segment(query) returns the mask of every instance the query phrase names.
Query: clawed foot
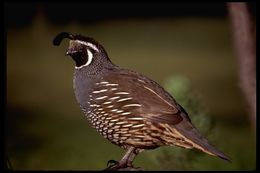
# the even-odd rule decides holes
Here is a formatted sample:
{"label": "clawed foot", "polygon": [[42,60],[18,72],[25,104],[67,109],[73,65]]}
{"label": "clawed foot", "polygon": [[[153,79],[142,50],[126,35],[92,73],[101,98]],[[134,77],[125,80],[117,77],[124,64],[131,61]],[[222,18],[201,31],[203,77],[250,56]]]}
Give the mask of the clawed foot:
{"label": "clawed foot", "polygon": [[107,168],[105,169],[108,169],[114,166],[119,164],[119,162],[114,160],[109,160],[107,163]]}
{"label": "clawed foot", "polygon": [[110,160],[107,162],[107,166],[109,166],[104,170],[116,170],[121,171],[123,170],[128,171],[126,170],[133,171],[138,169],[136,168],[134,168],[132,164],[119,162],[114,160]]}
{"label": "clawed foot", "polygon": [[129,171],[142,170],[139,168],[134,168],[132,164],[135,157],[138,153],[137,151],[136,153],[136,148],[132,147],[129,147],[127,150],[126,154],[124,155],[122,159],[118,162],[114,160],[110,160],[107,162],[107,166],[109,166],[104,170],[108,170],[123,171]]}

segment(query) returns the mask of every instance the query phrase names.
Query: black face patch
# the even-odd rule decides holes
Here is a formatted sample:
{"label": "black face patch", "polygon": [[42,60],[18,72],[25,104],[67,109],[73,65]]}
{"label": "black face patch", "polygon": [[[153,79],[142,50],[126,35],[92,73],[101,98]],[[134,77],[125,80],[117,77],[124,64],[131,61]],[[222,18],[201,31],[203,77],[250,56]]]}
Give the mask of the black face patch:
{"label": "black face patch", "polygon": [[70,55],[75,62],[76,63],[76,67],[79,67],[85,64],[86,64],[87,61],[89,57],[88,56],[86,47],[82,46],[78,44],[73,44],[75,45],[71,45],[73,46],[69,48],[67,54]]}
{"label": "black face patch", "polygon": [[80,52],[79,52],[75,53],[75,54],[71,56],[75,62],[77,67],[79,67],[83,65],[87,62],[87,57],[83,56],[84,55]]}

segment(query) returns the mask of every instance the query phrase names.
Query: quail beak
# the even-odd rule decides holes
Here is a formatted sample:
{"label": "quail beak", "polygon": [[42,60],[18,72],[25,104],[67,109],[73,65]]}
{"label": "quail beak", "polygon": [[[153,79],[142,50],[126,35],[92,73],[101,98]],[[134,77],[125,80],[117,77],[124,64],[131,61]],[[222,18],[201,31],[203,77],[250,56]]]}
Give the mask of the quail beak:
{"label": "quail beak", "polygon": [[76,53],[76,51],[71,49],[67,49],[66,53],[65,54],[66,56],[69,55],[71,56]]}

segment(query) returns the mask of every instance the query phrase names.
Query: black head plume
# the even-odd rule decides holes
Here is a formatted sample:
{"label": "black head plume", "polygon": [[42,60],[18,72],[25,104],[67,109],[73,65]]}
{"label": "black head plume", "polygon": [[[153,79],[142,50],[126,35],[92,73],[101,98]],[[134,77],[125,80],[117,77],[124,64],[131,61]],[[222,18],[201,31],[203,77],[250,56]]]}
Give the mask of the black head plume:
{"label": "black head plume", "polygon": [[66,32],[62,32],[60,33],[55,37],[53,41],[53,45],[58,46],[59,46],[61,42],[64,38],[68,38],[69,39],[74,40],[74,35],[72,34],[70,34]]}

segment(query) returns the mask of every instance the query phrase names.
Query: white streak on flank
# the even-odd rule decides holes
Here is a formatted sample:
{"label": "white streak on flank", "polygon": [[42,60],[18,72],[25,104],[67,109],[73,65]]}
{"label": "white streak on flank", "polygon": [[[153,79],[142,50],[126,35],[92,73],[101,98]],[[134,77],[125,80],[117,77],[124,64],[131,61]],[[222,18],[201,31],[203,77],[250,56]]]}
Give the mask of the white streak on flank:
{"label": "white streak on flank", "polygon": [[140,138],[144,138],[146,136],[140,135],[135,135],[134,137]]}
{"label": "white streak on flank", "polygon": [[123,110],[120,110],[116,111],[116,113],[120,113],[125,112]]}
{"label": "white streak on flank", "polygon": [[109,113],[105,113],[104,116],[107,116],[108,114]]}
{"label": "white streak on flank", "polygon": [[95,104],[91,104],[90,107],[101,107],[99,105]]}
{"label": "white streak on flank", "polygon": [[[123,130],[119,132],[122,134],[126,137],[129,137],[133,134],[126,133],[128,132],[128,128],[124,128],[126,129],[120,129]],[[124,130],[126,131],[123,131]]]}
{"label": "white streak on flank", "polygon": [[118,109],[115,109],[111,110],[111,112],[115,112],[119,110]]}
{"label": "white streak on flank", "polygon": [[121,137],[121,140],[126,140],[128,138],[126,137]]}
{"label": "white streak on flank", "polygon": [[154,91],[152,89],[145,86],[143,87],[145,88],[156,95],[165,102],[172,107],[174,106],[165,100],[159,95]]}
{"label": "white streak on flank", "polygon": [[[118,123],[114,123],[117,124],[111,128],[113,129],[117,129],[120,128],[120,124],[119,126]],[[119,123],[120,123],[120,122],[119,121]],[[121,123],[122,123],[122,122],[121,121]]]}
{"label": "white streak on flank", "polygon": [[129,118],[127,119],[134,120],[143,120],[143,118],[139,117],[131,117],[133,118]]}
{"label": "white streak on flank", "polygon": [[115,122],[119,120],[120,119],[113,119],[109,121],[114,122]]}
{"label": "white streak on flank", "polygon": [[103,119],[104,121],[106,117],[102,115],[100,118],[102,121],[103,123]]}
{"label": "white streak on flank", "polygon": [[118,134],[113,134],[114,137],[118,137],[120,135]]}
{"label": "white streak on flank", "polygon": [[116,101],[119,102],[123,102],[121,101],[131,100],[133,98],[124,98]]}
{"label": "white streak on flank", "polygon": [[114,100],[120,98],[120,96],[115,96],[117,97],[112,97],[108,99],[110,100]]}
{"label": "white streak on flank", "polygon": [[108,135],[108,138],[112,138],[112,135]]}
{"label": "white streak on flank", "polygon": [[103,89],[98,91],[94,91],[91,93],[96,93],[94,94],[99,93],[106,92],[107,90],[108,89]]}
{"label": "white streak on flank", "polygon": [[105,86],[118,86],[118,84],[113,84],[107,83],[109,84],[105,84]]}
{"label": "white streak on flank", "polygon": [[97,110],[102,111],[103,111],[103,108],[100,108]]}
{"label": "white streak on flank", "polygon": [[132,113],[130,112],[125,112],[123,113],[119,114],[121,115],[128,115]]}
{"label": "white streak on flank", "polygon": [[120,94],[124,95],[125,94],[130,94],[126,92],[118,92],[114,94]]}
{"label": "white streak on flank", "polygon": [[117,88],[111,88],[111,91],[113,91],[117,90]]}
{"label": "white streak on flank", "polygon": [[136,128],[141,127],[146,125],[144,124],[140,124],[132,126],[134,128]]}
{"label": "white streak on flank", "polygon": [[121,127],[131,127],[133,125],[131,124],[126,124],[128,125],[124,125]]}
{"label": "white streak on flank", "polygon": [[126,124],[125,123],[124,121],[123,121],[121,122],[117,122],[116,125]]}
{"label": "white streak on flank", "polygon": [[88,56],[88,61],[86,62],[87,63],[79,67],[75,66],[75,69],[80,69],[84,67],[89,65],[92,61],[93,57],[93,53],[92,55],[91,50],[90,52],[88,48],[87,50]]}
{"label": "white streak on flank", "polygon": [[106,105],[104,104],[109,104],[113,102],[108,101],[103,103],[102,104]]}
{"label": "white streak on flank", "polygon": [[109,106],[105,107],[107,108],[111,108],[115,106],[111,105]]}
{"label": "white streak on flank", "polygon": [[128,104],[123,106],[124,107],[133,107],[138,106],[136,107],[141,107],[141,105],[139,104]]}
{"label": "white streak on flank", "polygon": [[96,100],[99,100],[107,98],[107,96],[103,96],[101,97],[97,97]]}
{"label": "white streak on flank", "polygon": [[75,40],[75,42],[82,44],[86,46],[90,47],[96,51],[99,52],[99,50],[94,44],[87,42],[79,40]]}

